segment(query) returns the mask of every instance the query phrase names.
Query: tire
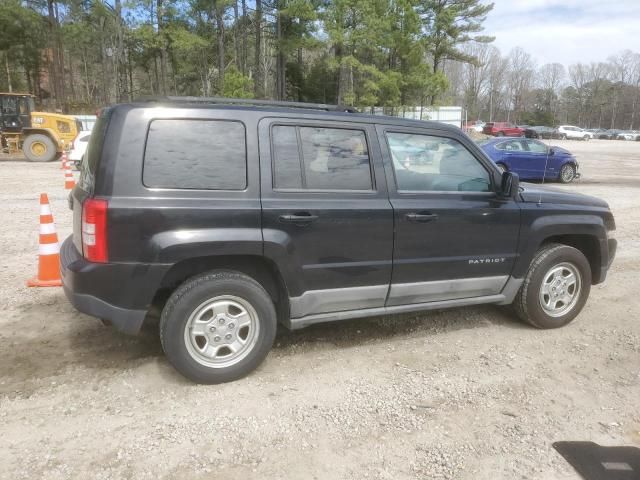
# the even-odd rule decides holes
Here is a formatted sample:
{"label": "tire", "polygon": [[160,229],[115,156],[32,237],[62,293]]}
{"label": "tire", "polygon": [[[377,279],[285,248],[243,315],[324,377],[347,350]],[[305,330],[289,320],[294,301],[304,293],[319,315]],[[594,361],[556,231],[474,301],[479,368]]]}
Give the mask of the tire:
{"label": "tire", "polygon": [[508,169],[505,164],[501,163],[497,163],[496,165],[497,165],[501,172],[503,172],[503,173],[508,171]]}
{"label": "tire", "polygon": [[[276,311],[270,296],[260,284],[253,279],[238,272],[217,270],[196,276],[186,281],[172,293],[162,312],[160,322],[160,336],[163,349],[167,358],[177,371],[194,382],[205,384],[214,384],[232,381],[243,377],[258,367],[266,357],[274,341],[277,325]],[[240,322],[249,322],[244,326],[240,326]]]}
{"label": "tire", "polygon": [[584,141],[588,141],[590,139],[589,135],[585,135],[583,138]]}
{"label": "tire", "polygon": [[23,152],[28,161],[35,162],[49,162],[54,160],[57,156],[57,148],[52,139],[46,135],[42,134],[32,134],[27,136],[23,143]]}
{"label": "tire", "polygon": [[[513,303],[515,310],[520,319],[539,329],[549,329],[562,327],[571,322],[580,312],[584,306],[589,296],[591,284],[591,269],[588,261],[580,251],[572,247],[559,244],[549,244],[540,249],[531,264],[520,289]],[[575,279],[574,284],[568,284],[571,274]],[[557,278],[553,276],[555,272],[561,272]],[[557,307],[550,312],[549,305]],[[556,293],[563,298],[553,297]],[[543,301],[547,306],[543,307]]]}
{"label": "tire", "polygon": [[505,136],[504,132],[500,131],[496,133],[496,135],[497,137],[501,137]]}
{"label": "tire", "polygon": [[561,140],[567,140],[567,136],[566,134],[562,134],[560,137]]}
{"label": "tire", "polygon": [[571,183],[575,179],[576,175],[576,167],[572,164],[568,163],[563,165],[560,171],[559,178],[560,183]]}

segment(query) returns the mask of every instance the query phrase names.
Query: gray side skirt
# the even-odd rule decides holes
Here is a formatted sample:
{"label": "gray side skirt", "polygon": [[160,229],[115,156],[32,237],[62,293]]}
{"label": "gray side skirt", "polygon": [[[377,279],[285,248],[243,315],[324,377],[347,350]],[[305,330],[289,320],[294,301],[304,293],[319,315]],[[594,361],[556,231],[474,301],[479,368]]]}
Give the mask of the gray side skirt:
{"label": "gray side skirt", "polygon": [[[386,293],[389,288],[385,285],[344,289],[336,289],[306,292],[303,296],[290,299],[291,317],[286,326],[291,329],[297,329],[318,323],[392,314],[484,304],[511,304],[524,279],[506,277],[486,277],[482,279],[466,279],[461,281],[429,282],[422,284],[405,284],[395,285],[397,294],[395,300],[392,296],[394,285],[389,292],[389,299],[385,307],[384,302]],[[393,302],[400,302],[400,297],[405,303],[395,304]],[[450,295],[458,298],[446,298]],[[455,288],[456,282],[460,288]]]}

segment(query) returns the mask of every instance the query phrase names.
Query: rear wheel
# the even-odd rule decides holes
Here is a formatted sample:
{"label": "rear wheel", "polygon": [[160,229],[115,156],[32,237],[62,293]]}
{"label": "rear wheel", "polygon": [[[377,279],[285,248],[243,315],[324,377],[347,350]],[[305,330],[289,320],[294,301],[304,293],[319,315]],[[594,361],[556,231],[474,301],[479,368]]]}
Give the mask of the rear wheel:
{"label": "rear wheel", "polygon": [[503,173],[508,171],[507,167],[502,163],[497,163],[497,165],[501,172],[503,172]]}
{"label": "rear wheel", "polygon": [[585,135],[583,138],[584,141],[588,141],[590,138],[590,136],[589,135]]}
{"label": "rear wheel", "polygon": [[23,143],[23,152],[27,160],[34,162],[49,162],[54,160],[57,155],[57,149],[52,139],[46,135],[42,134],[32,134],[27,136]]}
{"label": "rear wheel", "polygon": [[567,139],[567,135],[565,134],[561,134],[560,139],[565,140]]}
{"label": "rear wheel", "polygon": [[260,284],[248,276],[233,271],[213,271],[185,281],[171,296],[161,314],[160,333],[163,349],[170,363],[184,376],[197,383],[212,384],[232,381],[241,378],[256,368],[266,357],[272,345],[276,330],[276,314],[274,305],[269,295]]}
{"label": "rear wheel", "polygon": [[503,137],[505,135],[504,132],[500,131],[501,132],[497,132],[496,135],[498,137]]}
{"label": "rear wheel", "polygon": [[566,164],[561,168],[559,178],[562,183],[570,183],[575,179],[576,175],[576,170],[574,164]]}
{"label": "rear wheel", "polygon": [[590,293],[591,279],[591,270],[588,262],[583,253],[573,247],[557,244],[551,244],[542,248],[537,254],[532,263],[514,302],[515,311],[521,319],[538,328],[545,329],[561,327],[571,322],[580,312],[584,306]]}

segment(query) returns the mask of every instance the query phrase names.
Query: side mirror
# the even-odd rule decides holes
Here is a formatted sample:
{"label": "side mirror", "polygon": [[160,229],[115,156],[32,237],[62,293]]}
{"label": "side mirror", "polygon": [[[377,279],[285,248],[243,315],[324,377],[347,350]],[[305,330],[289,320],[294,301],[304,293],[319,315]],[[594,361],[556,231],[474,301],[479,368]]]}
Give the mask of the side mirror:
{"label": "side mirror", "polygon": [[549,152],[548,150],[549,155],[553,155],[555,154],[555,150],[553,148],[549,148]]}
{"label": "side mirror", "polygon": [[519,178],[518,174],[511,172],[507,171],[503,172],[501,180],[501,196],[507,198],[516,198],[519,193]]}

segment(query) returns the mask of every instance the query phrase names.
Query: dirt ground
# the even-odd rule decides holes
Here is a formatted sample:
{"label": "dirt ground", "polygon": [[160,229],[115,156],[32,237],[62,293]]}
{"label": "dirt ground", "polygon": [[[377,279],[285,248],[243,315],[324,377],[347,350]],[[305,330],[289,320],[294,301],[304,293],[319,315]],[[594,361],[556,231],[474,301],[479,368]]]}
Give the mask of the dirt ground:
{"label": "dirt ground", "polygon": [[195,386],[178,375],[163,358],[156,326],[149,324],[138,337],[127,337],[76,311],[67,303],[61,288],[28,289],[24,282],[36,273],[39,192],[48,192],[61,241],[71,232],[71,220],[59,164],[35,164],[0,157],[0,304],[4,313],[0,318],[0,479],[209,479],[228,478],[251,479],[575,479],[580,478],[550,445],[557,440],[591,440],[603,445],[640,445],[640,142],[597,141],[585,142],[551,141],[577,153],[584,178],[564,189],[606,198],[616,216],[619,253],[606,283],[593,288],[585,310],[570,326],[554,331],[537,331],[516,321],[506,309],[486,306],[320,325],[298,332],[279,331],[274,349],[263,365],[246,379],[219,386]]}

